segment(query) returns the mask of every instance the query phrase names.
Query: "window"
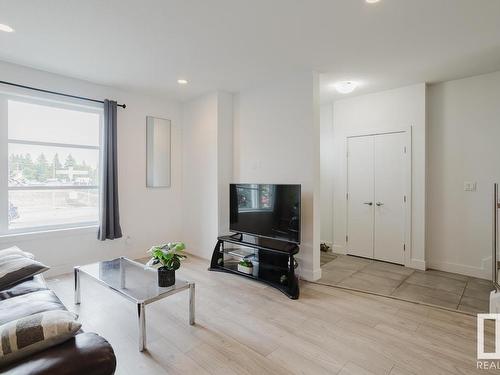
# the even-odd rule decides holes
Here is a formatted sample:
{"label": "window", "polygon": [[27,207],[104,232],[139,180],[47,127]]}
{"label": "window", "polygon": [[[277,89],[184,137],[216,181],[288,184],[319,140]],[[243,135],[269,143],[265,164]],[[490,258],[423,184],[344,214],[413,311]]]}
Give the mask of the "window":
{"label": "window", "polygon": [[239,201],[238,204],[239,212],[256,211],[268,211],[273,209],[274,201],[274,193],[273,189],[271,185],[262,185],[252,184],[250,185],[237,185]]}
{"label": "window", "polygon": [[0,96],[0,115],[6,114],[0,118],[2,134],[0,141],[2,150],[7,150],[2,156],[4,162],[0,172],[7,177],[0,180],[5,181],[0,188],[0,207],[4,208],[0,222],[0,234],[3,234],[72,227],[97,224],[99,216],[99,186],[100,132],[102,120],[102,109],[96,108],[14,97]]}

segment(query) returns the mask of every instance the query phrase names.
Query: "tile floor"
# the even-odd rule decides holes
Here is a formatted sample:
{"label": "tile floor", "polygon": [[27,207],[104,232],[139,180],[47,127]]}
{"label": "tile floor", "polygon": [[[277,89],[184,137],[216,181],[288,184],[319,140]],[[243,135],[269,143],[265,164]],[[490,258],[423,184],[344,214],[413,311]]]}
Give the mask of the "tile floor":
{"label": "tile floor", "polygon": [[470,313],[487,312],[489,301],[489,295],[493,287],[490,281],[436,270],[420,271],[389,263],[350,256],[338,254],[335,259],[331,260],[331,253],[321,253],[323,259],[322,264],[322,277],[317,283],[329,285],[334,285],[387,295],[413,301],[427,303]]}

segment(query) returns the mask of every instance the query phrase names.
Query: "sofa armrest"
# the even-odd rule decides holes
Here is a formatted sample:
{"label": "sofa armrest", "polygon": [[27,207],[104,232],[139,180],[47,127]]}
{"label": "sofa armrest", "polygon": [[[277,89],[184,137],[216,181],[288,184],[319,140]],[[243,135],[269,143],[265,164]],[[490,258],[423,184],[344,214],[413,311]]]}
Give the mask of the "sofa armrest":
{"label": "sofa armrest", "polygon": [[61,344],[40,352],[0,370],[1,374],[16,375],[67,375],[74,374],[97,375],[110,375],[114,374],[116,366],[116,359],[111,345],[102,337],[94,333],[80,333],[73,338]]}

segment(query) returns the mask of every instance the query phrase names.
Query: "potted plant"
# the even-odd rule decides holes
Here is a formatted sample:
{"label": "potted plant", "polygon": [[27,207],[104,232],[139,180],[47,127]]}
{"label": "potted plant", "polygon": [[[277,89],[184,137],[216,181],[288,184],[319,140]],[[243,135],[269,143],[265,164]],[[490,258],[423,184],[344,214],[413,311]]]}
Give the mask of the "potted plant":
{"label": "potted plant", "polygon": [[153,246],[148,252],[152,259],[148,262],[148,266],[158,266],[158,287],[168,287],[175,284],[175,271],[180,268],[181,261],[187,258],[183,251],[185,248],[185,244],[181,242],[175,242],[157,246]]}
{"label": "potted plant", "polygon": [[238,264],[238,271],[247,274],[253,274],[253,265],[251,261],[246,259],[242,259]]}

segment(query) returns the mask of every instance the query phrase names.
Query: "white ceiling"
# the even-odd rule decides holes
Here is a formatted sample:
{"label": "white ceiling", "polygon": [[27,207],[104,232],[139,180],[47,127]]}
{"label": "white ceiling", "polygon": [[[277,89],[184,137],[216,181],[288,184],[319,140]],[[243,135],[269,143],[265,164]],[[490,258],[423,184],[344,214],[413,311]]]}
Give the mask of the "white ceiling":
{"label": "white ceiling", "polygon": [[[70,0],[0,0],[0,22],[11,25],[17,32],[10,34],[0,32],[0,59],[107,85],[147,92],[167,94],[183,100],[213,89],[236,91],[268,83],[295,72],[315,70],[322,74],[322,101],[334,99],[334,92],[327,88],[328,83],[349,78],[364,83],[355,94],[389,88],[423,81],[434,82],[492,71],[500,69],[500,0],[381,0],[378,4],[370,5],[363,0]],[[189,85],[180,87],[176,82],[179,77],[189,79]]]}

